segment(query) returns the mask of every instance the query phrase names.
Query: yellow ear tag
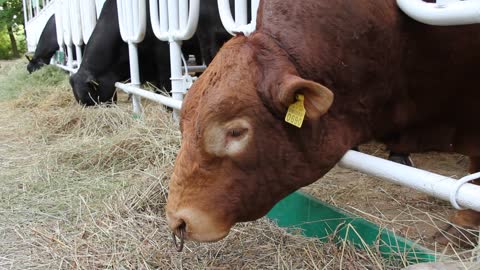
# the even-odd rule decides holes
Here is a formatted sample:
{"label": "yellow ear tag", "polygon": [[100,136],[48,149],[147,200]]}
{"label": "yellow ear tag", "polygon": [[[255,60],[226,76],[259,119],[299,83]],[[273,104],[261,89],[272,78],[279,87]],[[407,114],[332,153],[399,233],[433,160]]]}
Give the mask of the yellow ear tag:
{"label": "yellow ear tag", "polygon": [[306,111],[304,105],[304,96],[300,94],[296,94],[296,99],[297,101],[291,104],[288,109],[285,119],[286,122],[291,124],[299,128],[301,128],[302,125],[305,117]]}

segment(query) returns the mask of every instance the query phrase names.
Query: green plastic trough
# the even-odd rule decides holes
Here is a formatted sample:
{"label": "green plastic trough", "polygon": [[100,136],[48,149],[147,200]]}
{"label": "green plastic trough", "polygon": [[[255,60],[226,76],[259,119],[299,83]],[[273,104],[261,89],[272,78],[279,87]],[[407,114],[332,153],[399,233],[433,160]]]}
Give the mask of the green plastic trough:
{"label": "green plastic trough", "polygon": [[373,250],[379,250],[382,256],[391,259],[401,259],[406,260],[410,263],[432,262],[436,261],[435,253],[432,251],[410,240],[404,238],[387,229],[378,226],[362,218],[350,214],[336,207],[329,205],[301,192],[295,192],[278,203],[267,215],[271,219],[276,221],[279,226],[298,230],[299,228],[305,236],[318,238],[325,241],[333,237],[339,240],[346,240],[359,248],[364,249],[371,246]]}

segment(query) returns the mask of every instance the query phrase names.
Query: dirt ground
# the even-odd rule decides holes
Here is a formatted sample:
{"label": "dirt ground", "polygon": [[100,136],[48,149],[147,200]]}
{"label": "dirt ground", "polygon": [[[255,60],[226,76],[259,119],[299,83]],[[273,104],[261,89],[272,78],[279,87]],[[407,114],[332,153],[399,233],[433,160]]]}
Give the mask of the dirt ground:
{"label": "dirt ground", "polygon": [[[303,190],[320,199],[344,209],[352,213],[363,217],[375,223],[388,228],[401,235],[418,242],[432,249],[441,250],[445,247],[434,244],[433,235],[448,225],[448,217],[455,211],[448,202],[437,199],[411,189],[354,171],[341,168],[337,166],[321,179]],[[461,178],[467,174],[468,164],[468,158],[458,154],[431,152],[433,153],[412,154],[411,157],[416,167],[454,178]],[[384,145],[378,143],[370,143],[360,146],[362,152],[385,158],[389,157]]]}

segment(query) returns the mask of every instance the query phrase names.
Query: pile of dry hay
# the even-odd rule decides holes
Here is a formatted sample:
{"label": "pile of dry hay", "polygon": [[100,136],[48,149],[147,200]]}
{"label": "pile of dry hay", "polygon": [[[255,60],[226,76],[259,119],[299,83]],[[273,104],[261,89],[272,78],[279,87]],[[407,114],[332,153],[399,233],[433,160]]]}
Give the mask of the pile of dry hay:
{"label": "pile of dry hay", "polygon": [[214,244],[187,243],[183,254],[174,250],[164,216],[168,180],[180,142],[180,135],[170,113],[157,104],[146,104],[143,120],[134,120],[125,96],[120,96],[121,103],[115,107],[82,108],[73,101],[66,75],[48,66],[34,75],[40,79],[33,83],[27,78],[24,61],[11,62],[7,75],[0,73],[0,94],[8,78],[25,78],[25,85],[18,81],[18,93],[0,102],[0,269],[105,269],[356,269],[398,269],[405,262],[390,262],[381,258],[375,250],[361,251],[344,244],[322,243],[317,240],[290,234],[265,219],[255,222],[237,225],[226,239]]}

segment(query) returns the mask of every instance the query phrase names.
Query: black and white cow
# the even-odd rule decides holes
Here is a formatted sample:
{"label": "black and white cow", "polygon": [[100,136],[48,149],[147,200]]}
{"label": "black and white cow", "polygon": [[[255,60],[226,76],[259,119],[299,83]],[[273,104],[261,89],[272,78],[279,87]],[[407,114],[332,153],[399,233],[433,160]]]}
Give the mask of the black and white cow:
{"label": "black and white cow", "polygon": [[36,49],[32,58],[26,55],[26,57],[29,61],[27,68],[28,72],[31,73],[39,69],[43,66],[49,64],[51,59],[59,48],[57,41],[56,27],[55,20],[55,15],[52,15],[45,26],[42,32],[37,45]]}
{"label": "black and white cow", "polygon": [[[129,79],[129,63],[128,46],[121,38],[118,22],[117,6],[115,0],[107,0],[88,44],[85,49],[85,55],[77,73],[69,79],[76,99],[80,104],[88,106],[103,103],[115,102],[116,98],[114,82],[123,81]],[[199,24],[196,35],[190,40],[183,42],[182,50],[185,55],[195,55],[199,63],[203,57],[204,63],[209,64],[223,43],[227,41],[230,37],[223,27],[219,17],[216,1],[212,0],[202,1]],[[138,45],[139,62],[142,82],[149,81],[160,87],[171,89],[169,47],[168,43],[158,40],[153,33],[149,18],[147,18],[147,29],[144,41]]]}

